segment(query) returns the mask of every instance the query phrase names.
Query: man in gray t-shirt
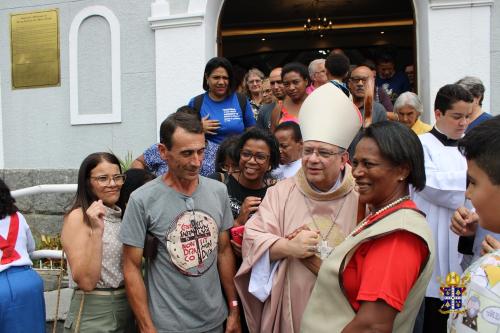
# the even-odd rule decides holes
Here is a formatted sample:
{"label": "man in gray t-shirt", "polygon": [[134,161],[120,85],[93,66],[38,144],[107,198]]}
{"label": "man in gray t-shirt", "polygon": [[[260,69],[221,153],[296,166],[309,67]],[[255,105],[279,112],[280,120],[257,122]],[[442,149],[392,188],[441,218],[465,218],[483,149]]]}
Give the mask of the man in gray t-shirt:
{"label": "man in gray t-shirt", "polygon": [[[234,287],[235,263],[230,244],[228,230],[234,225],[226,188],[222,183],[197,175],[203,157],[205,142],[200,120],[191,114],[177,112],[166,119],[161,125],[159,150],[162,157],[166,159],[169,167],[168,173],[148,183],[134,192],[128,202],[121,229],[121,239],[124,244],[124,272],[128,298],[136,316],[141,332],[222,332],[224,322],[227,317],[226,332],[240,332],[239,314],[236,291]],[[145,282],[141,274],[141,264],[145,237],[147,232],[159,240],[158,250],[156,258],[147,262]],[[222,287],[226,296],[224,301]]]}

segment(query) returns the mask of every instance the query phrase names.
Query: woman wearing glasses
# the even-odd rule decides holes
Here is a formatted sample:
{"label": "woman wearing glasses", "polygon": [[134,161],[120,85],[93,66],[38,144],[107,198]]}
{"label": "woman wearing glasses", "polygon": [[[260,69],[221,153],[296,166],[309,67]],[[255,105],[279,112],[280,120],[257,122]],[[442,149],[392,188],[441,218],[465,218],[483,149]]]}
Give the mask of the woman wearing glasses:
{"label": "woman wearing glasses", "polygon": [[80,167],[78,175],[78,185],[74,204],[65,217],[61,238],[63,249],[67,256],[72,278],[76,285],[68,315],[65,324],[65,332],[131,332],[133,323],[132,314],[126,298],[122,268],[122,245],[118,238],[121,222],[121,209],[116,205],[125,177],[122,173],[119,161],[113,154],[102,152],[91,154],[85,158]]}
{"label": "woman wearing glasses", "polygon": [[241,242],[245,224],[250,217],[256,212],[269,186],[274,184],[274,180],[270,175],[272,170],[276,168],[279,164],[279,147],[275,138],[269,132],[256,128],[251,128],[241,135],[236,147],[237,155],[237,159],[236,163],[239,169],[239,173],[229,175],[225,181],[227,188],[234,220],[234,226],[231,232],[232,238],[233,249],[238,259],[237,266],[241,265]]}
{"label": "woman wearing glasses", "polygon": [[263,73],[259,69],[255,68],[251,68],[245,75],[244,79],[245,87],[245,91],[250,103],[255,118],[257,119],[260,109],[263,103],[263,81],[265,77]]}
{"label": "woman wearing glasses", "polygon": [[[240,172],[236,174],[230,174],[227,178],[226,184],[234,220],[234,226],[231,231],[231,241],[233,249],[237,259],[237,270],[241,264],[241,245],[245,223],[257,210],[268,188],[273,182],[269,175],[271,171],[279,165],[279,148],[276,139],[268,132],[258,128],[251,128],[241,135],[236,148],[238,153],[236,162],[239,168]],[[248,332],[246,321],[243,314],[243,309],[240,304],[240,308],[242,332]]]}
{"label": "woman wearing glasses", "polygon": [[260,203],[272,181],[269,177],[270,171],[276,168],[279,164],[279,150],[277,141],[272,135],[257,128],[251,128],[240,137],[237,147],[239,154],[237,162],[240,172],[236,175],[232,175],[228,177],[227,186],[231,207],[235,221],[234,227],[243,226],[252,214],[257,210]]}

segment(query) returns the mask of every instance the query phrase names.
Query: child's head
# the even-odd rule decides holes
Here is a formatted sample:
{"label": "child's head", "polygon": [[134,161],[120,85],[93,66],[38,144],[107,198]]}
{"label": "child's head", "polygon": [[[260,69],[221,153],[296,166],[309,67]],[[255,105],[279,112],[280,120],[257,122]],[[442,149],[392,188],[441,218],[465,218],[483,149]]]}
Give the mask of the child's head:
{"label": "child's head", "polygon": [[497,116],[478,125],[469,131],[463,139],[459,141],[459,149],[467,159],[469,184],[466,193],[467,198],[471,200],[480,218],[480,222],[481,226],[493,232],[500,233],[500,116]]}
{"label": "child's head", "polygon": [[216,172],[225,173],[223,172],[231,173],[238,172],[238,166],[237,162],[238,158],[238,147],[237,147],[240,135],[232,135],[234,136],[229,136],[224,140],[221,143],[216,154],[215,165]]}
{"label": "child's head", "polygon": [[142,169],[130,169],[125,172],[126,178],[125,183],[121,186],[120,196],[117,204],[122,210],[122,215],[124,212],[128,201],[132,192],[146,183],[154,179],[155,177],[153,174],[146,170]]}

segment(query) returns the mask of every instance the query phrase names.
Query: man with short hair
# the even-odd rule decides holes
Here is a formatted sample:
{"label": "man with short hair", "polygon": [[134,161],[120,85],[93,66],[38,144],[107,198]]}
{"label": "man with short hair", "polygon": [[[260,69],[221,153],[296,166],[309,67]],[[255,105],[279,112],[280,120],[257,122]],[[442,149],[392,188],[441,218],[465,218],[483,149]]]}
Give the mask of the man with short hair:
{"label": "man with short hair", "polygon": [[316,59],[311,61],[308,67],[309,76],[311,80],[311,84],[306,88],[306,93],[311,94],[315,89],[328,82],[328,78],[326,73],[325,64],[325,59]]}
{"label": "man with short hair", "polygon": [[[496,116],[491,119],[484,121],[467,133],[463,139],[459,141],[458,148],[467,160],[467,173],[470,181],[466,193],[466,197],[471,200],[479,217],[479,223],[482,228],[498,235],[500,231],[500,174],[500,135],[500,116]],[[476,260],[464,274],[462,281],[465,281],[466,292],[462,300],[462,311],[449,317],[449,332],[498,332],[498,321],[492,319],[500,305],[500,297],[498,291],[498,274],[500,263],[500,243],[492,237],[487,237],[484,242],[483,250],[486,254]],[[463,224],[460,228],[467,229],[467,225]]]}
{"label": "man with short hair", "polygon": [[275,98],[272,92],[272,91],[269,78],[265,78],[262,82],[262,103],[265,104],[270,104],[274,102],[275,100]]}
{"label": "man with short hair", "polygon": [[466,179],[467,166],[465,158],[461,155],[457,148],[458,140],[464,135],[472,109],[472,95],[460,85],[450,84],[442,87],[437,93],[434,106],[436,122],[431,131],[419,136],[424,150],[426,178],[426,187],[420,192],[415,192],[412,197],[418,208],[426,214],[435,241],[437,252],[433,274],[426,292],[423,328],[423,332],[445,332],[447,316],[438,311],[442,304],[440,297],[440,285],[438,278],[445,279],[449,272],[463,273],[460,264],[462,258],[457,249],[459,237],[450,231],[449,224],[455,209],[463,205],[465,201]]}
{"label": "man with short hair", "polygon": [[302,136],[299,125],[294,122],[289,121],[279,124],[275,130],[274,135],[279,143],[280,157],[280,163],[278,168],[273,171],[273,175],[277,180],[293,177],[300,168],[302,164],[301,161],[302,149],[303,145]]}
{"label": "man with short hair", "polygon": [[[194,115],[182,112],[171,114],[161,125],[159,151],[170,167],[168,172],[136,190],[131,196],[124,216],[120,234],[124,247],[124,272],[127,295],[141,332],[223,332],[223,323],[227,319],[225,332],[241,332],[237,296],[233,281],[235,270],[235,259],[231,248],[228,230],[234,225],[225,184],[198,175],[205,148],[205,141],[201,121]],[[147,235],[155,238],[158,243],[156,257],[145,262],[145,281],[142,275],[142,262],[144,243]]]}
{"label": "man with short hair", "polygon": [[410,86],[410,90],[411,92],[415,92],[415,76],[414,65],[412,64],[408,64],[410,65],[405,66],[404,72],[408,79]]}
{"label": "man with short hair", "polygon": [[411,89],[409,81],[407,76],[402,72],[396,72],[395,63],[394,59],[390,55],[386,54],[382,54],[377,60],[376,65],[377,74],[376,81],[376,86],[383,88],[390,97],[392,102],[393,103],[400,94],[406,91],[410,91]]}
{"label": "man with short hair", "polygon": [[[460,236],[459,243],[459,252],[465,255],[464,256],[462,263],[463,268],[468,267],[472,261],[477,259],[480,255],[481,244],[488,234],[494,239],[500,240],[500,234],[492,234],[480,226],[479,227],[476,222],[474,232],[462,233],[457,230],[452,230]],[[472,94],[473,98],[472,114],[469,120],[469,124],[465,133],[468,133],[470,130],[484,121],[492,118],[492,116],[482,110],[482,103],[484,96],[485,88],[480,79],[476,77],[467,76],[456,82],[456,83],[462,86]],[[471,216],[478,217],[475,213],[470,211],[465,207],[460,207],[453,216],[458,218],[465,219]]]}
{"label": "man with short hair", "polygon": [[277,67],[273,69],[272,69],[269,75],[269,78],[272,91],[273,95],[279,100],[283,100],[284,99],[286,95],[283,82],[282,81],[281,73],[282,71],[282,67]]}
{"label": "man with short hair", "polygon": [[304,139],[302,161],[302,167],[294,177],[282,180],[268,190],[258,210],[246,224],[242,250],[243,262],[235,280],[245,311],[249,332],[299,332],[302,316],[316,279],[316,275],[322,262],[331,252],[352,230],[356,224],[358,197],[349,165],[346,149],[361,126],[360,116],[349,99],[336,87],[327,83],[307,97],[301,107],[299,115],[300,128]]}
{"label": "man with short hair", "polygon": [[271,118],[272,112],[276,105],[276,103],[281,103],[286,96],[281,76],[282,68],[280,67],[276,67],[270,72],[269,77],[269,81],[271,86],[271,90],[273,94],[277,101],[269,104],[264,104],[261,109],[256,123],[256,127],[270,131],[271,127]]}
{"label": "man with short hair", "polygon": [[348,57],[341,53],[333,53],[326,58],[325,65],[327,76],[331,83],[333,84],[343,91],[346,95],[346,96],[350,97],[350,93],[348,88],[344,81],[347,77],[349,73],[350,65],[350,61]]}
{"label": "man with short hair", "polygon": [[[369,67],[362,65],[356,67],[351,73],[349,80],[348,86],[353,98],[354,103],[361,113],[364,121],[366,125],[367,112],[365,110],[365,101],[367,98],[373,100],[373,90],[369,92],[370,87],[367,83],[374,80],[373,73]],[[380,103],[373,101],[371,113],[370,117],[371,119],[370,123],[374,123],[387,120],[387,114],[385,109]],[[349,147],[348,150],[351,157],[354,155],[355,148],[360,139],[360,133],[358,133]]]}

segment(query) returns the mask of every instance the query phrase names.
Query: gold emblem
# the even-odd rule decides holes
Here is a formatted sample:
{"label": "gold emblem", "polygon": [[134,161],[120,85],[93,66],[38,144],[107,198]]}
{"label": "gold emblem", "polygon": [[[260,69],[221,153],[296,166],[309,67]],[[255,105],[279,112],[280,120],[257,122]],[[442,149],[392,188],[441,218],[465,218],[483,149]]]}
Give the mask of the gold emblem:
{"label": "gold emblem", "polygon": [[466,290],[466,284],[469,282],[470,278],[468,275],[462,279],[460,277],[456,272],[451,272],[446,276],[445,283],[442,282],[440,278],[439,278],[441,286],[440,287],[440,292],[443,302],[443,304],[439,310],[442,314],[457,313],[462,313],[466,311],[463,309],[462,298],[463,295]]}

